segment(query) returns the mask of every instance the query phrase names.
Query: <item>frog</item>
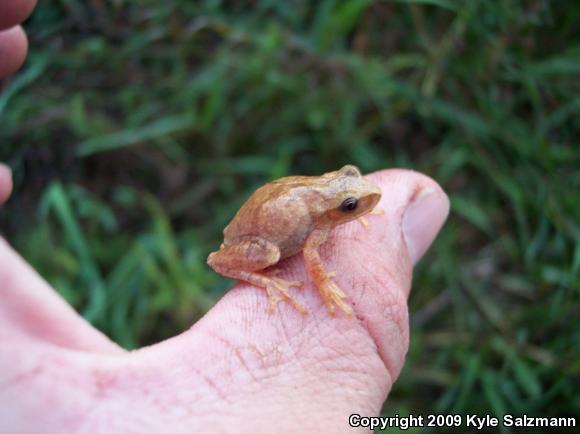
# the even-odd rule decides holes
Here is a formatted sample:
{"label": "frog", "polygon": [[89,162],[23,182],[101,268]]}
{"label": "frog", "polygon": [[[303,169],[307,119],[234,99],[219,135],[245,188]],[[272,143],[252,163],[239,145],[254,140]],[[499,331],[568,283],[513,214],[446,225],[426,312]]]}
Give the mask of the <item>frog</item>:
{"label": "frog", "polygon": [[209,254],[207,262],[212,269],[223,276],[243,281],[266,290],[269,301],[268,312],[275,312],[280,301],[288,301],[300,314],[308,315],[308,310],[291,295],[289,289],[303,287],[304,282],[285,280],[278,277],[279,272],[273,267],[284,259],[302,253],[307,274],[316,287],[329,313],[334,316],[337,308],[351,318],[353,310],[345,294],[332,279],[336,273],[326,271],[318,250],[335,227],[352,221],[372,212],[380,199],[381,191],[379,187],[362,176],[360,171],[355,165],[346,165],[339,169],[317,176],[288,176],[270,182],[257,189],[240,208],[223,231],[223,242],[218,250]]}

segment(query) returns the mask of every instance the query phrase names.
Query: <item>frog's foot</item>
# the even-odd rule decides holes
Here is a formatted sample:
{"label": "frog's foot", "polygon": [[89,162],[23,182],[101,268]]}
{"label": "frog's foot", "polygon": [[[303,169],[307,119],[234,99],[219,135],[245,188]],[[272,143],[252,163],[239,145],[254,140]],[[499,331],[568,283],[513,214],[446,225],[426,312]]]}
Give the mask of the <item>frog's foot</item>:
{"label": "frog's foot", "polygon": [[267,280],[265,287],[269,298],[269,309],[270,313],[275,312],[279,301],[286,300],[298,311],[304,315],[308,314],[308,310],[293,298],[287,290],[291,287],[302,287],[304,282],[298,281],[288,281],[269,275],[271,276],[265,276]]}
{"label": "frog's foot", "polygon": [[347,302],[347,295],[329,278],[334,276],[335,272],[327,273],[327,278],[322,280],[318,285],[319,292],[331,315],[335,315],[335,307],[337,307],[343,311],[348,317],[352,317],[353,313],[352,307]]}
{"label": "frog's foot", "polygon": [[366,218],[366,216],[370,216],[371,215],[375,216],[379,216],[384,214],[384,210],[382,208],[378,209],[379,208],[374,208],[373,210],[364,216],[360,217],[359,220],[364,227],[364,228],[368,228],[368,221]]}

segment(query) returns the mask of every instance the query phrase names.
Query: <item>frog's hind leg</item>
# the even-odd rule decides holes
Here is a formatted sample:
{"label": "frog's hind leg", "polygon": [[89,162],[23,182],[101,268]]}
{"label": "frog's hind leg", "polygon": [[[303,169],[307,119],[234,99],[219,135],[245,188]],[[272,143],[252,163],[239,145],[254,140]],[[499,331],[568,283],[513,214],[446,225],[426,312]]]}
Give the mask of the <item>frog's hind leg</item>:
{"label": "frog's hind leg", "polygon": [[232,245],[222,245],[219,251],[210,254],[207,261],[214,270],[223,275],[232,278],[242,280],[256,286],[266,289],[269,299],[269,311],[274,312],[279,301],[286,300],[297,310],[303,314],[308,314],[307,309],[295,300],[287,290],[291,287],[299,287],[304,284],[299,281],[289,281],[276,277],[274,273],[267,273],[262,270],[277,263],[280,258],[280,252],[277,246],[263,239],[250,239],[241,241]]}

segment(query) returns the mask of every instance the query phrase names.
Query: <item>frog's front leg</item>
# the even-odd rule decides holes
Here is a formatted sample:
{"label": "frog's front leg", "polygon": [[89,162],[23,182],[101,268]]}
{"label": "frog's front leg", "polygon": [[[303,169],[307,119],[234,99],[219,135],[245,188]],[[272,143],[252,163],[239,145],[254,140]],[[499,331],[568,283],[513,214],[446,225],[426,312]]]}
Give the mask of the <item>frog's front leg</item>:
{"label": "frog's front leg", "polygon": [[335,273],[326,271],[318,252],[318,247],[325,242],[328,236],[329,230],[322,230],[318,229],[311,232],[305,243],[303,252],[306,268],[309,275],[318,289],[330,313],[334,315],[335,306],[338,306],[347,316],[352,317],[353,311],[350,305],[346,302],[347,296],[331,279]]}
{"label": "frog's front leg", "polygon": [[308,314],[307,309],[295,300],[287,290],[291,287],[299,287],[304,284],[299,281],[289,281],[276,277],[274,272],[269,274],[262,270],[277,263],[280,258],[280,252],[277,246],[261,238],[253,238],[230,245],[222,245],[219,251],[211,253],[208,257],[207,263],[217,272],[228,277],[245,281],[253,285],[266,289],[269,299],[269,312],[275,311],[278,302],[285,299],[290,303],[302,314]]}

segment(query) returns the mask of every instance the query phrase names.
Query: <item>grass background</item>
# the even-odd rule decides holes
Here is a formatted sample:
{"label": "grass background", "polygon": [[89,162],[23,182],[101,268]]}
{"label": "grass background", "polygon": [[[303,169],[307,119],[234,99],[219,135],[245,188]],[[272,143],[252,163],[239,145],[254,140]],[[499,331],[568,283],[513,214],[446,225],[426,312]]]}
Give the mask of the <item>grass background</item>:
{"label": "grass background", "polygon": [[549,416],[580,415],[580,147],[580,31],[580,9],[574,1],[332,0],[247,0],[163,1],[43,0],[27,24],[32,49],[25,69],[0,87],[0,158],[14,168],[15,194],[0,213],[0,229],[18,249],[88,320],[129,349],[179,333],[199,317],[232,284],[207,268],[204,257],[220,243],[221,230],[251,191],[266,181],[289,174],[318,174],[352,162],[366,172],[386,167],[409,167],[433,176],[451,196],[451,217],[428,255],[418,267],[410,302],[412,338],[407,364],[384,409],[385,414],[470,413],[500,415],[507,413]]}

